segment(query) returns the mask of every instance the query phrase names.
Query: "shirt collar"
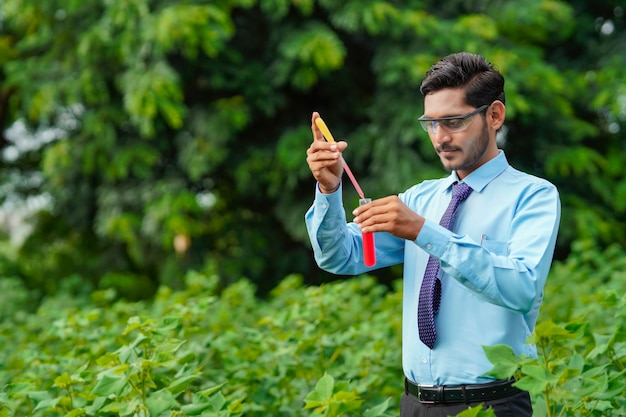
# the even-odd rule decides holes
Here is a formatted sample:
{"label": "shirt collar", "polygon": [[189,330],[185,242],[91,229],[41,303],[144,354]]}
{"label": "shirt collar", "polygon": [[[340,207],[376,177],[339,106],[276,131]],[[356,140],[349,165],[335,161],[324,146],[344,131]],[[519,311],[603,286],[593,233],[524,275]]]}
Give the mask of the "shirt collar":
{"label": "shirt collar", "polygon": [[[481,192],[489,183],[510,166],[503,151],[500,149],[498,155],[487,162],[472,172],[466,177],[462,181],[471,187],[473,191]],[[455,182],[459,181],[456,171],[453,171],[449,177],[445,178],[442,185],[443,191],[448,190]]]}

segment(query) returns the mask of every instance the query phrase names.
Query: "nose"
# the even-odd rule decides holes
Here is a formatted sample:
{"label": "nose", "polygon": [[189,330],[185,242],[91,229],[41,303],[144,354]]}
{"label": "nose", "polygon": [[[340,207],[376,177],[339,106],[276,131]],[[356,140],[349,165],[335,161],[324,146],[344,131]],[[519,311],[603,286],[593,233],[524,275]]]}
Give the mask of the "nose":
{"label": "nose", "polygon": [[437,123],[433,127],[433,131],[432,136],[435,142],[439,144],[449,141],[451,139],[449,133]]}

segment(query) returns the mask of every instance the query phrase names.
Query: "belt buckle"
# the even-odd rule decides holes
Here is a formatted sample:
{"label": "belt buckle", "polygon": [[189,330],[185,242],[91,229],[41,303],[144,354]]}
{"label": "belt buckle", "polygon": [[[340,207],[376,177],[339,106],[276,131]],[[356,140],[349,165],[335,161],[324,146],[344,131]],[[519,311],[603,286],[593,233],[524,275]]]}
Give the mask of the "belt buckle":
{"label": "belt buckle", "polygon": [[425,404],[434,404],[438,403],[433,399],[434,400],[426,400],[422,398],[422,388],[435,388],[435,385],[426,385],[420,384],[418,385],[417,386],[417,398],[420,403]]}

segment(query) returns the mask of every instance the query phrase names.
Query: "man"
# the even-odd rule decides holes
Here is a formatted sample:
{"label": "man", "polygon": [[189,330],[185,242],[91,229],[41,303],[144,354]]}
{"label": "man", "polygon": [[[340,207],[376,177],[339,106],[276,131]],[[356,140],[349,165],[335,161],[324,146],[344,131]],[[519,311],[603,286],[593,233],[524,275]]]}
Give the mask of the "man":
{"label": "man", "polygon": [[494,409],[497,416],[532,416],[532,409],[529,394],[512,387],[512,381],[495,381],[485,375],[492,367],[481,347],[499,344],[510,345],[518,355],[536,356],[536,349],[524,343],[534,329],[543,294],[543,288],[551,264],[560,218],[560,203],[557,189],[545,180],[520,172],[509,165],[503,151],[497,148],[496,135],[505,121],[504,77],[481,56],[462,52],[445,57],[428,70],[420,89],[424,97],[424,115],[419,119],[443,165],[451,173],[447,178],[425,181],[396,196],[382,198],[354,209],[355,221],[347,223],[341,197],[342,153],[348,145],[344,142],[327,143],[314,122],[318,114],[312,116],[313,142],[307,151],[307,162],[318,184],[314,203],[305,218],[317,263],[322,269],[339,274],[359,274],[372,270],[363,265],[361,233],[375,232],[376,269],[404,262],[403,319],[403,368],[405,376],[405,392],[401,400],[401,417],[455,415],[467,408],[482,403]]}

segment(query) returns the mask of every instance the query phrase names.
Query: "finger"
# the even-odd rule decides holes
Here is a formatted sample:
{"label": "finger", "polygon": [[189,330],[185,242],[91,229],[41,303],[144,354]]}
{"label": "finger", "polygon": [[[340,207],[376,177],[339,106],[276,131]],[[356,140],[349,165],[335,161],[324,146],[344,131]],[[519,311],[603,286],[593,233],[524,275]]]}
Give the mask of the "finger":
{"label": "finger", "polygon": [[334,157],[330,157],[324,156],[330,154],[329,152],[316,152],[318,153],[311,154],[307,156],[307,163],[311,171],[315,174],[316,178],[326,170],[330,170],[330,174],[334,176],[340,175],[340,164],[339,166],[340,161],[338,156]]}
{"label": "finger", "polygon": [[325,142],[317,141],[313,141],[307,150],[307,158],[311,157],[317,160],[321,160],[328,159],[336,160],[341,157],[341,153],[339,152],[337,144],[332,144]]}
{"label": "finger", "polygon": [[[381,207],[387,204],[386,201],[387,197],[383,197],[385,198],[376,199],[366,204],[361,205],[355,208],[352,212],[353,215],[358,216],[366,212],[369,212],[368,215],[371,216],[375,214],[374,209],[376,207]],[[385,213],[385,208],[381,211]]]}
{"label": "finger", "polygon": [[352,213],[356,216],[354,222],[363,227],[375,225],[387,225],[397,217],[398,207],[394,205],[395,195],[374,200],[371,202],[355,208]]}
{"label": "finger", "polygon": [[320,118],[320,116],[318,112],[314,112],[312,113],[311,124],[311,128],[313,135],[314,141],[320,141],[325,142],[324,136],[319,128],[316,123],[316,119]]}
{"label": "finger", "polygon": [[311,169],[320,170],[320,169],[329,168],[334,172],[337,168],[338,159],[330,159],[328,158],[320,159],[313,156],[307,158],[307,163]]}

